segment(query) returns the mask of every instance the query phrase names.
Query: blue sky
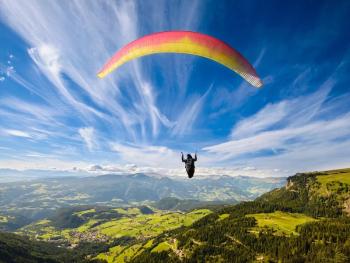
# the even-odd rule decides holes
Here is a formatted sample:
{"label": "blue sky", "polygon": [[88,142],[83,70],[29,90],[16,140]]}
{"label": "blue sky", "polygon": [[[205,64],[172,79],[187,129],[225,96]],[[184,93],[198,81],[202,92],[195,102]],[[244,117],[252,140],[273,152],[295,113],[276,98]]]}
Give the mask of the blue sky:
{"label": "blue sky", "polygon": [[[102,171],[144,171],[183,176],[183,168],[179,158],[180,151],[199,153],[198,174],[226,173],[231,175],[280,176],[289,175],[297,171],[316,170],[350,166],[350,68],[349,1],[208,1],[23,1],[0,0],[0,168],[31,169],[88,169],[95,164]],[[262,89],[255,89],[231,71],[218,64],[203,58],[186,55],[161,54],[142,58],[126,64],[103,80],[96,77],[96,73],[112,54],[128,42],[147,34],[167,30],[189,30],[208,34],[223,40],[238,50],[254,65],[265,84]]]}

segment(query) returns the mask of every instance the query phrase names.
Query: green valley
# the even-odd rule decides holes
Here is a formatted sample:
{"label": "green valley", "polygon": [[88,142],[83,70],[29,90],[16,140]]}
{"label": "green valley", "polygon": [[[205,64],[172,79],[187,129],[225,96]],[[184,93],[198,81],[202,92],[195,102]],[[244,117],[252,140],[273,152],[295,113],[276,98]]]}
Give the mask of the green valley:
{"label": "green valley", "polygon": [[[163,177],[159,175],[135,174],[125,174],[121,175],[111,174],[82,177],[75,176],[43,178],[11,182],[2,182],[0,176],[0,216],[13,218],[8,222],[0,217],[0,230],[9,231],[14,231],[21,227],[41,219],[53,217],[57,211],[63,207],[78,207],[85,206],[90,209],[94,206],[104,207],[133,207],[141,205],[149,205],[161,210],[179,210],[183,211],[220,204],[233,204],[242,201],[253,200],[261,194],[283,185],[285,178],[260,178],[239,176],[235,177],[222,175],[213,177],[199,177],[190,181],[180,177]],[[77,224],[81,219],[75,218]]]}
{"label": "green valley", "polygon": [[[144,206],[140,207],[118,208],[104,208],[98,207],[86,209],[82,207],[62,209],[53,218],[49,219],[40,220],[17,230],[17,234],[29,236],[33,240],[50,242],[62,247],[74,249],[81,249],[82,244],[86,243],[95,244],[100,244],[106,252],[96,253],[89,254],[90,258],[95,254],[96,259],[105,259],[109,262],[123,262],[128,257],[128,261],[142,251],[144,246],[147,248],[152,245],[152,238],[156,237],[164,232],[183,227],[189,226],[199,219],[211,213],[210,209],[198,209],[186,213],[178,211],[165,211]],[[164,251],[161,246],[154,251]]]}
{"label": "green valley", "polygon": [[[55,227],[54,218],[50,220],[46,219],[37,221],[18,230],[17,233],[30,236],[38,240],[51,241],[66,243],[73,245],[83,241],[95,242],[104,241],[110,241],[116,238],[127,237],[131,237],[143,240],[157,235],[169,230],[177,228],[181,226],[188,226],[197,220],[211,213],[209,209],[201,209],[186,213],[178,212],[167,212],[159,210],[154,211],[150,209],[151,213],[142,213],[141,208],[110,208],[98,211],[94,209],[83,210],[78,212],[74,212],[71,216],[76,217],[82,220],[80,225],[76,227],[65,228]],[[110,213],[114,213],[114,218],[110,218]]]}
{"label": "green valley", "polygon": [[[69,253],[74,252],[76,262],[92,261],[100,262],[247,262],[347,262],[350,258],[350,220],[346,206],[350,197],[349,176],[349,169],[331,171],[300,173],[288,178],[285,186],[271,191],[259,197],[254,201],[241,202],[235,205],[200,203],[196,201],[167,198],[151,206],[142,205],[126,207],[92,206],[87,205],[67,207],[59,209],[50,217],[33,222],[17,229],[16,233],[21,236],[29,236],[31,241],[20,240],[14,243],[24,242],[28,247],[29,242],[40,242],[44,245],[49,244]],[[66,257],[59,258],[53,257],[54,262],[69,262]],[[4,223],[12,219],[7,215],[0,218]],[[188,212],[176,211],[180,207]],[[44,258],[48,255],[37,252]],[[174,210],[162,210],[168,208]]]}

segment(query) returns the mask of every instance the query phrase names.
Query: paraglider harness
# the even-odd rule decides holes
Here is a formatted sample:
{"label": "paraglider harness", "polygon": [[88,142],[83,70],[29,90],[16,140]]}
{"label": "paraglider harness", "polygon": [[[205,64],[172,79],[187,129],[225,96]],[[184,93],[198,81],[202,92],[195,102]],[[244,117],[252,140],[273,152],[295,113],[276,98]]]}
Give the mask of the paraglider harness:
{"label": "paraglider harness", "polygon": [[195,170],[195,166],[194,164],[196,160],[197,162],[197,156],[195,153],[195,158],[194,158],[189,154],[187,155],[187,159],[184,159],[183,154],[182,152],[182,162],[185,162],[185,166],[186,170],[187,173],[189,178],[192,178],[194,174]]}

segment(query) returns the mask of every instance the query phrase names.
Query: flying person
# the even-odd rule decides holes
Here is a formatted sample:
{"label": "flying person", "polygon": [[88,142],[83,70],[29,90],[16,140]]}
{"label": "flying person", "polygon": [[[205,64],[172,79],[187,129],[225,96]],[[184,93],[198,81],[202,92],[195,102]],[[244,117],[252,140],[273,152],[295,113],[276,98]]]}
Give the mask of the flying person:
{"label": "flying person", "polygon": [[192,178],[194,174],[195,170],[195,164],[194,164],[197,160],[197,155],[195,152],[195,158],[192,157],[191,154],[187,154],[187,158],[185,160],[183,154],[181,151],[182,157],[182,162],[186,163],[185,164],[185,167],[189,178]]}

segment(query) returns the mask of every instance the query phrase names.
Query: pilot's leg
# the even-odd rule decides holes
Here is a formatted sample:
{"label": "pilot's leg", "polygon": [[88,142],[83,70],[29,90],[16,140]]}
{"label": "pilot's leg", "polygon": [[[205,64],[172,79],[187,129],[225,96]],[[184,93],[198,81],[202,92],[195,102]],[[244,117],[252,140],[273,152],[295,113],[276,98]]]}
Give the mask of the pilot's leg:
{"label": "pilot's leg", "polygon": [[189,168],[191,169],[187,170],[188,176],[188,178],[192,178],[194,174],[194,168]]}

